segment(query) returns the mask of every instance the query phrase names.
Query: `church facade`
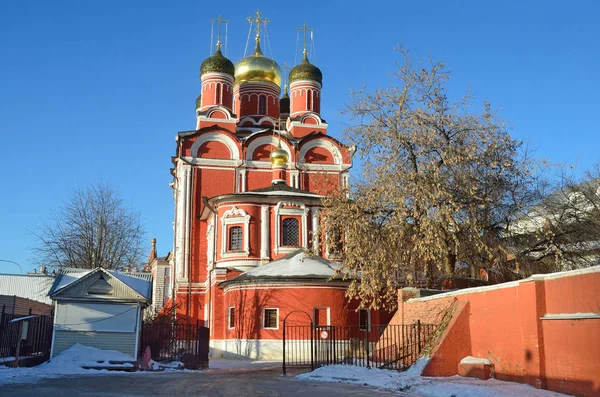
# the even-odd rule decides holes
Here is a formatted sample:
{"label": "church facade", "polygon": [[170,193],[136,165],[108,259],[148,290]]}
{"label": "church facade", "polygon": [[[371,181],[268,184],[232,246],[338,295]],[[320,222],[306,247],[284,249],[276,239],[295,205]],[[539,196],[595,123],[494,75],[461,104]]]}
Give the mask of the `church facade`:
{"label": "church facade", "polygon": [[200,73],[202,91],[196,102],[196,124],[194,130],[179,132],[172,170],[175,207],[173,266],[171,280],[178,318],[203,321],[210,329],[212,354],[225,357],[280,358],[283,321],[287,318],[287,324],[307,324],[310,320],[319,325],[374,323],[385,323],[382,313],[357,310],[358,302],[349,301],[345,294],[349,282],[333,278],[339,265],[339,250],[328,247],[319,226],[322,215],[322,198],[347,185],[353,154],[350,148],[328,135],[328,126],[320,113],[323,78],[321,71],[309,61],[306,50],[302,61],[289,71],[289,87],[283,84],[280,66],[262,53],[260,42],[261,17],[257,12],[255,47],[251,55],[234,64],[222,54],[219,41],[215,53],[202,63]]}

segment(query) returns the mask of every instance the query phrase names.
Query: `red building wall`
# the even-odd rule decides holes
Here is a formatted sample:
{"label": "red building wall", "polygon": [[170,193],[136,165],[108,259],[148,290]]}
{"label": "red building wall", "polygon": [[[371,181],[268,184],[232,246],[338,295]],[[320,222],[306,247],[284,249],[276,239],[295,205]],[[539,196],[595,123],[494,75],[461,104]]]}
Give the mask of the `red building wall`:
{"label": "red building wall", "polygon": [[[528,383],[534,386],[571,394],[590,396],[600,396],[600,266],[582,271],[566,272],[558,275],[540,276],[517,282],[506,283],[491,287],[475,288],[447,294],[404,302],[400,299],[400,308],[392,320],[392,324],[411,323],[417,320],[424,322],[440,322],[444,315],[450,315],[450,322],[433,350],[431,360],[423,375],[430,376],[448,376],[457,374],[459,360],[468,355],[492,360],[497,379]],[[583,313],[585,318],[576,319]]]}

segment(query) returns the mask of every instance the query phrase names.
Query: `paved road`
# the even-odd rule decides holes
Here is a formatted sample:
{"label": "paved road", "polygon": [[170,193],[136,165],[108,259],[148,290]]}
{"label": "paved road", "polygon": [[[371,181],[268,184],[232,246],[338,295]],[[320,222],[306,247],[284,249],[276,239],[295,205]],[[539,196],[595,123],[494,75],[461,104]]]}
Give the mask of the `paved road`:
{"label": "paved road", "polygon": [[186,396],[209,397],[232,396],[236,397],[253,396],[308,396],[312,397],[327,396],[417,396],[411,393],[393,392],[354,385],[296,380],[292,377],[300,372],[294,370],[286,377],[281,376],[280,366],[274,367],[267,367],[247,369],[210,369],[200,373],[184,372],[123,374],[69,377],[50,379],[35,384],[3,385],[0,390],[1,397],[46,396],[93,396],[104,397],[127,396]]}

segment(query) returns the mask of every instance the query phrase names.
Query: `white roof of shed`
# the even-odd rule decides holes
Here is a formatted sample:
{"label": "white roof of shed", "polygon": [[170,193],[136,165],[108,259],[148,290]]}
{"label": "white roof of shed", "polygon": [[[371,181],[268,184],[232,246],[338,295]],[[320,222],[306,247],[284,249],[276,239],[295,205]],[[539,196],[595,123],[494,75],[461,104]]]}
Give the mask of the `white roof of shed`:
{"label": "white roof of shed", "polygon": [[92,269],[68,268],[62,268],[56,278],[55,284],[49,294],[53,294],[65,288],[85,276],[96,271],[103,271],[108,273],[113,276],[144,297],[149,299],[151,295],[152,283],[152,277],[150,273],[124,273],[113,270],[108,270],[100,268]]}
{"label": "white roof of shed", "polygon": [[29,299],[47,304],[52,304],[52,300],[47,296],[54,279],[52,276],[28,275],[4,274],[0,274],[0,295],[14,296]]}

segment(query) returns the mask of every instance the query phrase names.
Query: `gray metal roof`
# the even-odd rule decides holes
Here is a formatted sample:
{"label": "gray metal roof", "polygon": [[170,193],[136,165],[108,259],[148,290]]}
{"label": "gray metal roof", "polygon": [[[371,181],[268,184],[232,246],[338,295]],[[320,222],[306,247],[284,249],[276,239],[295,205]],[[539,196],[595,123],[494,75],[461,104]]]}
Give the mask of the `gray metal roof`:
{"label": "gray metal roof", "polygon": [[17,296],[48,304],[52,304],[52,300],[48,297],[48,293],[54,281],[54,276],[28,275],[0,274],[0,295]]}
{"label": "gray metal roof", "polygon": [[112,270],[108,270],[100,268],[92,269],[68,268],[64,268],[59,270],[54,283],[48,293],[49,295],[53,295],[73,284],[79,280],[93,273],[100,271],[108,273],[116,278],[141,295],[148,299],[151,297],[152,283],[152,277],[151,273],[136,272],[134,273],[125,273]]}

